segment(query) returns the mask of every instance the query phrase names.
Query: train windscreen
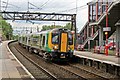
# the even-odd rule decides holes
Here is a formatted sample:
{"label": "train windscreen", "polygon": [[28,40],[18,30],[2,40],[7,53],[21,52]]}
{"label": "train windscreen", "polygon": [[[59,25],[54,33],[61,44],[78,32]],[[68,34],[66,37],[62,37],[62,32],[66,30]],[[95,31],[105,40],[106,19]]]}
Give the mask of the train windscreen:
{"label": "train windscreen", "polygon": [[57,33],[52,33],[52,44],[59,44],[59,34]]}
{"label": "train windscreen", "polygon": [[73,45],[73,34],[69,34],[68,37],[68,43],[69,45]]}

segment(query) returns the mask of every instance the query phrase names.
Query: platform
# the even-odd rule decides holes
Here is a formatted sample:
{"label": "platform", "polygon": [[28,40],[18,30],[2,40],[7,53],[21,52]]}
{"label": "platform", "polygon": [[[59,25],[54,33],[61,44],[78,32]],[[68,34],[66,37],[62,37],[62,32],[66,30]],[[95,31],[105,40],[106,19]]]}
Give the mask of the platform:
{"label": "platform", "polygon": [[16,78],[18,79],[22,79],[21,80],[24,78],[30,78],[30,76],[21,65],[15,58],[8,49],[8,47],[7,46],[9,41],[3,41],[1,46],[1,42],[0,45],[0,80],[3,79],[9,79],[7,80]]}
{"label": "platform", "polygon": [[98,54],[90,52],[82,51],[74,51],[74,55],[78,57],[85,58],[95,61],[102,62],[100,63],[105,63],[117,66],[120,66],[120,57],[112,56],[108,55],[108,56],[102,54]]}

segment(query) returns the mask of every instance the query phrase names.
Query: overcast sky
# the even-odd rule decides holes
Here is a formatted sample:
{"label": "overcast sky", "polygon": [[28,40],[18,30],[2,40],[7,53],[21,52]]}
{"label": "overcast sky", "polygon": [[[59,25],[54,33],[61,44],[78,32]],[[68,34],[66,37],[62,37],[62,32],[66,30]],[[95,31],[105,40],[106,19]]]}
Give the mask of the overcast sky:
{"label": "overcast sky", "polygon": [[[31,8],[35,8],[36,9],[29,9],[29,11],[40,12],[58,13],[69,13],[73,14],[76,13],[76,9],[75,9],[72,8],[75,8],[76,8],[76,6],[78,7],[77,10],[77,27],[79,30],[80,31],[83,26],[87,21],[88,14],[87,3],[91,1],[92,1],[92,0],[1,0],[1,5],[6,7],[6,3],[4,2],[8,2],[7,8],[3,8],[2,6],[2,10],[11,11],[27,11],[28,9],[28,1],[33,4],[39,8],[41,9],[37,9],[31,5],[29,3],[29,7]],[[16,24],[21,24],[21,26],[23,26],[29,26],[24,23],[23,25],[22,24],[22,23],[17,21],[17,23],[13,22],[15,23],[14,26],[15,27],[19,26]],[[44,22],[40,22],[41,26],[43,23],[46,24],[53,24],[53,22]],[[62,22],[55,22],[56,25],[65,24]],[[76,1],[77,1],[77,5],[76,3]],[[81,6],[82,6],[84,7],[79,7]],[[72,10],[70,9],[73,9],[73,10]]]}

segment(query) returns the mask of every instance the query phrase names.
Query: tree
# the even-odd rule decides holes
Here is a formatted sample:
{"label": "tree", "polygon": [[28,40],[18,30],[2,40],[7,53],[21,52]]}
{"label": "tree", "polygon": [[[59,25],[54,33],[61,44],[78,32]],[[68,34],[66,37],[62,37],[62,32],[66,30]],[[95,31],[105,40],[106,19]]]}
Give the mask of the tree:
{"label": "tree", "polygon": [[[59,28],[63,28],[71,30],[71,23],[67,23],[65,26],[55,25],[49,25],[51,26],[46,25],[42,26],[42,27],[41,31],[50,30],[50,29]],[[77,30],[75,31],[78,31],[78,27]]]}
{"label": "tree", "polygon": [[72,24],[68,23],[62,28],[65,28],[71,30],[71,25]]}
{"label": "tree", "polygon": [[42,26],[42,27],[41,31],[50,30],[51,29],[63,27],[64,26],[57,25],[53,26],[55,25],[49,25],[51,26],[46,25]]}
{"label": "tree", "polygon": [[11,39],[13,30],[11,25],[4,20],[0,17],[0,28],[2,28],[2,37],[6,38],[7,39]]}

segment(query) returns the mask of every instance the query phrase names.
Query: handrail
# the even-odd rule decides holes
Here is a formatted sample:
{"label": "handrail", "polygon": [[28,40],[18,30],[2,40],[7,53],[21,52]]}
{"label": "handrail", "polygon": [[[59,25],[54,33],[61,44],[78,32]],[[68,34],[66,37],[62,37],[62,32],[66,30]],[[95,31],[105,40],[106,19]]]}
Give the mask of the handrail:
{"label": "handrail", "polygon": [[80,31],[79,33],[81,33],[88,24],[88,20]]}
{"label": "handrail", "polygon": [[[100,17],[98,18],[97,22],[103,17],[107,14],[105,12],[104,14],[105,10]],[[108,7],[108,12],[110,9],[110,8],[113,4],[113,2],[111,2]]]}
{"label": "handrail", "polygon": [[94,39],[98,34],[99,30],[97,30],[95,34],[92,36],[92,40],[94,40]]}
{"label": "handrail", "polygon": [[95,34],[91,37],[89,37],[84,41],[83,45],[84,47],[86,43],[90,40],[94,40],[94,39],[98,34],[99,31],[97,30]]}
{"label": "handrail", "polygon": [[90,40],[92,40],[92,37],[89,37],[84,41],[83,45],[84,47],[86,43]]}
{"label": "handrail", "polygon": [[[94,40],[97,36],[99,34],[99,30],[97,30],[95,34],[91,37],[88,37],[84,40],[83,45],[84,47],[86,43],[90,40]],[[120,3],[120,1],[115,0],[117,1],[113,2],[111,2],[108,6],[108,12],[112,9],[115,4]],[[96,22],[99,23],[101,20],[102,19],[105,17],[106,13],[103,12],[101,16],[100,16]],[[82,32],[89,23],[87,22],[81,30],[80,33]],[[93,21],[93,23],[94,23],[94,22]]]}

